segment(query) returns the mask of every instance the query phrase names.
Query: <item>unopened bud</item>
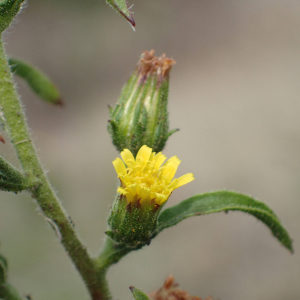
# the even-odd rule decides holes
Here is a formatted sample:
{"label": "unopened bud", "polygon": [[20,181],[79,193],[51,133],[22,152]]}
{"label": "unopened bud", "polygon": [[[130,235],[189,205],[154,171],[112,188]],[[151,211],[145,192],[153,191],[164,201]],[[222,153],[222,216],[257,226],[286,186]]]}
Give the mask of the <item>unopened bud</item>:
{"label": "unopened bud", "polygon": [[149,52],[145,51],[142,55],[139,61],[135,71],[123,88],[118,102],[115,107],[110,109],[110,117],[108,125],[108,130],[112,138],[114,144],[119,152],[126,148],[130,150],[135,156],[140,148],[145,145],[153,149],[154,152],[160,152],[164,147],[169,136],[179,129],[169,131],[168,113],[167,108],[168,100],[169,74],[172,67],[176,62],[172,59],[168,58],[164,55],[160,57],[154,56],[154,49]]}

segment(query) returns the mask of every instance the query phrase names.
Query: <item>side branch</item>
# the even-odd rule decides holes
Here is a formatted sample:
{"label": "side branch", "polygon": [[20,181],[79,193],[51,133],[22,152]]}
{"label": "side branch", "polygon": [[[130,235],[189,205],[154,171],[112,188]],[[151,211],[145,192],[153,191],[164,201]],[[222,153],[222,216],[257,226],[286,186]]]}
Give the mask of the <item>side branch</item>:
{"label": "side branch", "polygon": [[60,240],[83,279],[88,288],[93,300],[106,300],[110,298],[105,279],[105,272],[97,267],[95,262],[89,255],[86,248],[79,239],[71,224],[67,215],[63,209],[48,180],[41,166],[29,134],[22,107],[17,93],[15,89],[12,76],[4,50],[2,42],[0,42],[0,115],[5,125],[6,131],[15,149],[17,155],[21,163],[23,170],[27,177],[30,186],[29,190],[47,219],[51,220],[52,227],[60,232]]}

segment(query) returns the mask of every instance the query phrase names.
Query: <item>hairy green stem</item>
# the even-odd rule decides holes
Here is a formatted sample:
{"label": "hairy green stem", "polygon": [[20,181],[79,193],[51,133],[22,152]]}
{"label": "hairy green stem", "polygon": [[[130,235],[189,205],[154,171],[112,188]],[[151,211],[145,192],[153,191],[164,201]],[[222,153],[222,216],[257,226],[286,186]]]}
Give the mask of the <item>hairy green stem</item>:
{"label": "hairy green stem", "polygon": [[116,263],[124,256],[129,253],[132,249],[124,248],[119,248],[109,237],[105,237],[105,241],[100,254],[98,258],[95,261],[99,270],[98,275],[99,273],[99,277],[103,279],[102,284],[102,291],[106,292],[110,298],[110,294],[108,285],[105,278],[106,274],[107,271],[110,266]]}
{"label": "hairy green stem", "polygon": [[18,95],[15,89],[12,76],[3,47],[2,41],[0,41],[0,106],[1,116],[4,121],[7,133],[14,147],[28,181],[32,183],[29,191],[36,200],[46,219],[52,226],[65,249],[81,275],[90,293],[93,300],[107,300],[111,298],[107,286],[105,275],[106,270],[100,268],[95,260],[90,257],[85,247],[79,239],[67,215],[63,209],[44,172],[39,161],[28,130],[23,111]]}
{"label": "hairy green stem", "polygon": [[124,256],[133,250],[134,249],[123,247],[119,247],[113,242],[111,238],[107,237],[106,238],[102,250],[98,258],[97,263],[100,269],[104,269],[104,270],[108,269],[111,265],[116,263]]}

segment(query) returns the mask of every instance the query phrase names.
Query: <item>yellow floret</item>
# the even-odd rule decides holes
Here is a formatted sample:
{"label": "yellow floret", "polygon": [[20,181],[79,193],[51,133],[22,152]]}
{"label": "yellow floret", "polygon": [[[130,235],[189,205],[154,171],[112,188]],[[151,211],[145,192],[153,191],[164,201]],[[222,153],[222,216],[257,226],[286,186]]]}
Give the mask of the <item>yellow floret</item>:
{"label": "yellow floret", "polygon": [[128,149],[124,149],[121,153],[122,161],[119,157],[112,161],[121,183],[121,187],[119,187],[117,192],[125,196],[128,202],[135,202],[139,201],[141,205],[146,204],[155,204],[162,205],[167,201],[173,190],[194,180],[193,174],[189,173],[173,180],[178,167],[181,161],[175,156],[171,158],[163,165],[166,158],[161,152],[157,153],[151,151],[153,150],[145,145],[140,148],[140,149],[135,158]]}

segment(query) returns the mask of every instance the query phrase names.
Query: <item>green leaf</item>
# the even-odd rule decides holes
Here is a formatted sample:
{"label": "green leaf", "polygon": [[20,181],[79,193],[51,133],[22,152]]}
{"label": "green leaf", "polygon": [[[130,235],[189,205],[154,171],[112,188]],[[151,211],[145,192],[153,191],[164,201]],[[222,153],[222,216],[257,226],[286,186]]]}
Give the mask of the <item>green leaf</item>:
{"label": "green leaf", "polygon": [[6,191],[19,192],[28,188],[28,186],[26,178],[21,172],[11,165],[11,164],[1,157],[0,158],[0,190]]}
{"label": "green leaf", "polygon": [[164,229],[175,225],[184,219],[192,216],[203,215],[224,211],[227,212],[230,210],[234,211],[235,210],[246,212],[256,217],[268,226],[275,237],[287,248],[292,252],[293,251],[291,238],[283,226],[282,226],[280,221],[271,209],[265,204],[245,195],[227,191],[218,191],[209,193],[196,195],[170,208],[163,210],[158,219],[159,224],[158,225],[157,233]]}
{"label": "green leaf", "polygon": [[23,299],[18,293],[16,289],[10,284],[6,282],[2,285],[0,285],[0,299],[9,300],[21,300]]}
{"label": "green leaf", "polygon": [[53,104],[62,105],[62,103],[58,89],[54,85],[46,75],[42,72],[33,66],[18,59],[10,58],[8,61],[12,72],[24,79],[34,92],[42,99],[48,102]]}
{"label": "green leaf", "polygon": [[150,300],[148,296],[143,292],[139,289],[136,288],[132,286],[129,287],[129,288],[133,294],[133,295],[135,299],[136,300]]}
{"label": "green leaf", "polygon": [[0,32],[3,32],[10,24],[15,16],[19,11],[24,0],[0,0]]}
{"label": "green leaf", "polygon": [[110,5],[115,11],[127,20],[134,30],[135,30],[135,21],[133,17],[133,12],[132,14],[131,8],[128,4],[127,0],[106,0],[106,3]]}

